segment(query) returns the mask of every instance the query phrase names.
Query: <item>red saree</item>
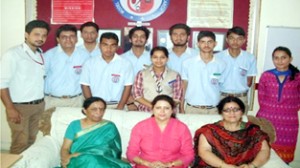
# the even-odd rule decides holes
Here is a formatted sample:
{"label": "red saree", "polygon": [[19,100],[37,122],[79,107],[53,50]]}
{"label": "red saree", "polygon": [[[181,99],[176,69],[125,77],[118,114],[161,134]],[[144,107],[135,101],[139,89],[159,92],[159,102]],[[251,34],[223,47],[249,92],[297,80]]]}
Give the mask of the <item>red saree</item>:
{"label": "red saree", "polygon": [[208,142],[212,147],[212,152],[217,156],[223,160],[228,164],[232,164],[237,165],[247,164],[253,161],[258,152],[260,151],[263,139],[269,142],[269,138],[267,134],[261,131],[260,127],[250,122],[242,123],[242,127],[240,130],[232,132],[226,130],[223,126],[223,122],[220,121],[213,124],[208,124],[202,127],[196,131],[194,138],[194,143],[195,159],[193,167],[196,168],[211,168],[211,166],[205,163],[198,155],[198,143],[200,135],[203,134],[206,138]]}

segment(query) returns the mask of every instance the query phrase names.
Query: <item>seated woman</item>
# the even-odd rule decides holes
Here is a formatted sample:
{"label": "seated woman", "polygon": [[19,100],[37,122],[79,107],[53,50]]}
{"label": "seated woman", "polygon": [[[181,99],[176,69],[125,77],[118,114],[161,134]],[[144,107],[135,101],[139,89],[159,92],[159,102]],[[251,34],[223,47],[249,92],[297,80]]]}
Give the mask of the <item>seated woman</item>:
{"label": "seated woman", "polygon": [[224,119],[212,124],[207,124],[196,131],[194,139],[194,148],[196,156],[193,167],[204,168],[218,167],[219,168],[258,168],[265,164],[268,160],[270,155],[269,138],[267,134],[261,131],[260,127],[249,122],[243,122],[242,117],[245,111],[245,107],[242,101],[235,97],[226,97],[220,101],[218,105],[218,111]]}
{"label": "seated woman", "polygon": [[72,121],[68,127],[65,136],[63,144],[61,150],[61,161],[62,167],[69,167],[73,168],[82,167],[114,167],[127,168],[132,167],[128,163],[121,161],[121,141],[119,133],[114,123],[102,119],[106,108],[106,102],[101,98],[96,97],[92,97],[85,100],[83,104],[83,112],[87,117],[79,120]]}
{"label": "seated woman", "polygon": [[152,109],[153,113],[152,117],[142,121],[135,125],[132,130],[128,148],[127,151],[127,157],[130,162],[133,163],[135,168],[141,168],[145,167],[156,168],[164,168],[169,167],[186,168],[190,164],[193,159],[194,154],[192,144],[192,138],[189,130],[187,126],[183,123],[175,118],[175,114],[173,110],[175,108],[175,104],[174,100],[170,97],[166,95],[158,95],[152,102]]}
{"label": "seated woman", "polygon": [[158,95],[163,94],[171,96],[178,104],[181,100],[182,92],[182,81],[180,75],[176,72],[172,70],[167,68],[168,55],[169,55],[168,51],[165,47],[157,46],[152,49],[150,53],[151,57],[152,66],[146,69],[142,70],[137,74],[133,87],[133,96],[135,100],[139,103],[138,108],[139,111],[143,111],[150,112],[152,108],[151,101]]}

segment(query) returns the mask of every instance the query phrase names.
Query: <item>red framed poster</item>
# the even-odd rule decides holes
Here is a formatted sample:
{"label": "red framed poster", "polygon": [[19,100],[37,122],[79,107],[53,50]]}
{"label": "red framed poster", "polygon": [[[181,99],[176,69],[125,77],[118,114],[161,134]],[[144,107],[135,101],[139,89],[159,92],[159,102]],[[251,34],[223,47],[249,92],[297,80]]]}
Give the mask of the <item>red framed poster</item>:
{"label": "red framed poster", "polygon": [[94,0],[52,0],[51,20],[51,24],[81,24],[88,21],[94,21]]}

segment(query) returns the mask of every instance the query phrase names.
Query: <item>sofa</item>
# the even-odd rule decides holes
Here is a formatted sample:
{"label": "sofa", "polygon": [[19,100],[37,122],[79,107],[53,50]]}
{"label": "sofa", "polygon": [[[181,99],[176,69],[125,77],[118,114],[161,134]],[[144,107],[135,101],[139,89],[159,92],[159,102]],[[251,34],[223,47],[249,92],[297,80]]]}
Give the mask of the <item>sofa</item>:
{"label": "sofa", "polygon": [[[81,112],[81,108],[62,107],[58,107],[48,113],[46,118],[51,118],[51,121],[44,121],[44,127],[41,127],[44,134],[43,138],[40,138],[30,147],[21,154],[23,157],[12,167],[19,168],[43,168],[59,166],[60,164],[60,149],[62,144],[65,131],[68,125],[71,121],[85,117]],[[103,118],[112,121],[116,124],[122,139],[122,157],[126,158],[126,150],[130,136],[131,130],[136,123],[151,116],[151,113],[139,112],[130,112],[119,110],[107,109]],[[178,114],[177,118],[187,124],[193,137],[196,130],[200,127],[208,123],[212,123],[221,119],[221,115],[209,115],[187,114]],[[269,161],[262,168],[291,168],[285,164],[273,150],[271,150],[271,157]],[[243,120],[247,122],[248,117],[244,115]]]}

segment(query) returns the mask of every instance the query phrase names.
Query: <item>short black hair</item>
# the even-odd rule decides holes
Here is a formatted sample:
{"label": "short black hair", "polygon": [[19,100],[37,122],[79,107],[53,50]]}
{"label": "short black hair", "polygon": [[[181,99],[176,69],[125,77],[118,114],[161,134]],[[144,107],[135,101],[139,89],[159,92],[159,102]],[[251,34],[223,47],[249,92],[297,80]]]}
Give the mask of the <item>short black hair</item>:
{"label": "short black hair", "polygon": [[198,34],[197,39],[198,43],[200,39],[204,37],[210,37],[215,41],[216,41],[216,37],[214,33],[212,31],[208,31],[207,30],[203,31],[200,31]]}
{"label": "short black hair", "polygon": [[157,46],[153,48],[152,48],[150,52],[151,58],[152,56],[153,55],[155,51],[162,51],[168,59],[169,57],[169,53],[166,47],[161,46]]}
{"label": "short black hair", "polygon": [[82,30],[86,27],[94,27],[98,33],[99,29],[99,26],[95,23],[93,22],[87,22],[83,24],[80,26],[80,30],[82,33]]}
{"label": "short black hair", "polygon": [[150,34],[150,30],[143,26],[138,27],[137,25],[136,27],[134,27],[130,30],[128,35],[129,37],[129,39],[131,39],[135,31],[136,31],[140,30],[144,32],[147,40],[148,40]]}
{"label": "short black hair", "polygon": [[103,38],[108,39],[112,39],[116,40],[117,44],[119,43],[119,39],[117,35],[115,33],[111,32],[106,32],[102,34],[101,34],[100,38],[99,42],[100,41],[101,44]]}
{"label": "short black hair", "polygon": [[227,37],[232,33],[242,36],[246,37],[245,36],[246,34],[243,28],[238,26],[234,26],[236,27],[233,27],[227,31],[226,37]]}
{"label": "short black hair", "polygon": [[35,20],[28,22],[25,27],[25,32],[29,34],[30,34],[33,29],[36,28],[45,28],[47,30],[47,34],[49,33],[50,29],[50,27],[48,23],[42,20]]}
{"label": "short black hair", "polygon": [[176,29],[184,29],[186,32],[188,36],[189,36],[191,32],[191,28],[187,25],[182,23],[179,23],[175,24],[169,28],[169,35],[173,35],[172,34],[175,28]]}
{"label": "short black hair", "polygon": [[61,26],[57,29],[56,34],[57,39],[60,35],[62,33],[60,32],[66,31],[70,31],[74,32],[77,37],[77,28],[73,25],[67,24],[65,24]]}

